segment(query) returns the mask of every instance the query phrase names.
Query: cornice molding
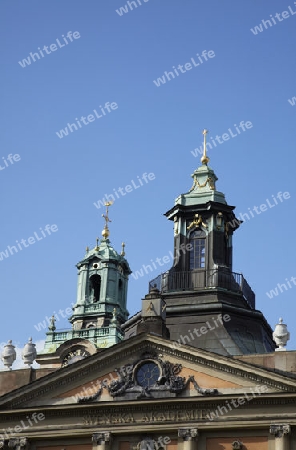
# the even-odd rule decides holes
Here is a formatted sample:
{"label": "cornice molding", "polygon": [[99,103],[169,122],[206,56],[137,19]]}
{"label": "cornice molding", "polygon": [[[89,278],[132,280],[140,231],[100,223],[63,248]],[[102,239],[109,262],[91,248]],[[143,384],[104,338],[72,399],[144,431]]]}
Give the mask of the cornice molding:
{"label": "cornice molding", "polygon": [[[228,398],[211,398],[199,397],[199,399],[187,398],[176,398],[169,400],[160,399],[151,401],[131,402],[128,401],[105,404],[95,403],[84,405],[71,405],[55,406],[26,409],[15,412],[11,411],[8,416],[7,411],[1,411],[0,416],[0,424],[19,422],[25,419],[26,415],[31,411],[42,412],[48,420],[57,418],[56,424],[59,428],[59,418],[88,419],[83,425],[97,425],[97,423],[91,423],[99,418],[110,417],[114,419],[111,426],[122,423],[115,418],[136,415],[140,415],[148,419],[140,422],[144,424],[155,423],[162,424],[165,422],[171,424],[180,421],[196,424],[198,422],[208,422],[207,415],[215,410],[220,406],[225,406],[226,400],[237,398],[229,395]],[[267,411],[261,418],[264,423],[267,420],[271,421],[278,420],[279,416],[283,411],[275,413],[272,407],[286,405],[296,405],[296,396],[293,398],[269,398],[255,397],[238,408],[239,411],[244,412],[244,414],[240,414],[234,419],[235,409],[228,413],[229,420],[256,420],[260,423],[256,407],[266,407]],[[219,418],[211,423],[221,423],[225,422],[225,418]],[[290,423],[295,422],[295,414],[291,413]],[[127,418],[127,424],[137,423]],[[66,424],[67,429],[72,425]],[[38,426],[38,431],[43,428]],[[289,415],[289,413],[285,413],[285,417]],[[104,426],[109,425],[105,422]],[[33,427],[32,432],[36,431]],[[249,418],[245,419],[248,414]],[[166,416],[166,420],[162,419]]]}
{"label": "cornice molding", "polygon": [[[158,353],[185,361],[239,377],[256,383],[265,385],[283,392],[296,392],[296,380],[292,379],[288,379],[286,383],[282,380],[283,376],[269,372],[239,360],[233,360],[223,361],[227,358],[222,356],[185,346],[181,349],[171,347],[170,341],[159,343],[155,337],[143,335],[140,342],[136,342],[132,337],[131,342],[126,341],[122,344],[118,344],[118,349],[112,347],[113,353],[107,355],[103,355],[109,351],[109,348],[89,358],[98,358],[94,361],[87,361],[88,358],[78,363],[78,367],[73,366],[61,369],[47,376],[46,378],[55,378],[52,380],[39,379],[33,384],[22,387],[15,392],[6,394],[0,401],[0,405],[4,405],[9,408],[14,408],[20,405],[48,394],[54,390],[59,389],[63,386],[68,386],[74,381],[81,380],[92,373],[99,373],[102,369],[102,360],[103,358],[105,367],[116,367],[118,361],[122,361],[126,358],[130,359],[134,355],[151,349]],[[130,344],[124,349],[119,348],[126,343]],[[189,353],[190,351],[199,352],[200,354]],[[215,360],[211,359],[211,355],[215,357]],[[264,376],[259,374],[264,371]],[[14,396],[14,399],[8,399]],[[24,394],[20,393],[25,390]]]}

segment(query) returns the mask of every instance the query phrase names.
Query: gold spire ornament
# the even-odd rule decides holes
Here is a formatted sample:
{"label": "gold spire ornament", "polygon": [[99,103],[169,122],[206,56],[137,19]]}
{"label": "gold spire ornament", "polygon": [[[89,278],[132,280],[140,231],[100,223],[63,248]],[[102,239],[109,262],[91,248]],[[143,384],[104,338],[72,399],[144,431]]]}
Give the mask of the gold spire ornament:
{"label": "gold spire ornament", "polygon": [[102,232],[102,237],[103,235],[104,239],[107,239],[110,233],[109,230],[108,226],[108,222],[112,222],[109,218],[108,213],[109,215],[109,207],[114,203],[111,201],[107,202],[105,202],[106,210],[106,214],[102,214],[102,216],[105,220],[105,224],[104,228]]}
{"label": "gold spire ornament", "polygon": [[126,243],[122,242],[122,247],[121,256],[125,256],[125,244]]}
{"label": "gold spire ornament", "polygon": [[204,143],[203,156],[201,158],[201,162],[203,165],[207,165],[210,159],[209,158],[207,155],[206,140],[206,136],[209,131],[205,129],[204,129],[202,133],[204,136]]}
{"label": "gold spire ornament", "polygon": [[99,249],[99,239],[97,236],[96,241],[96,245],[95,250],[98,251]]}

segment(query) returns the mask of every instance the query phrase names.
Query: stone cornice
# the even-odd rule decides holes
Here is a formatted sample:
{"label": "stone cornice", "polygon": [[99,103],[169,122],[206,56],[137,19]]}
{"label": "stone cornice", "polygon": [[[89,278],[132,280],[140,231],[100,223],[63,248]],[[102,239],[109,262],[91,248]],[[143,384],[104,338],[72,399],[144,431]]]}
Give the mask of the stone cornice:
{"label": "stone cornice", "polygon": [[93,373],[98,377],[102,370],[102,360],[104,360],[104,367],[114,367],[118,366],[118,361],[123,361],[133,355],[150,350],[199,365],[221,372],[239,377],[258,384],[262,384],[278,390],[291,393],[296,392],[296,380],[276,374],[241,361],[228,358],[208,352],[190,347],[181,345],[180,348],[174,348],[172,343],[163,339],[143,334],[119,344],[111,349],[104,350],[84,360],[77,363],[71,367],[61,369],[40,379],[29,385],[24,386],[13,392],[5,395],[0,398],[0,405],[10,408],[15,408],[20,405],[49,394],[55,390],[59,390],[63,386],[68,387],[72,382],[76,382],[88,376]]}
{"label": "stone cornice", "polygon": [[[104,414],[128,414],[132,413],[137,414],[141,413],[148,414],[176,411],[197,411],[201,413],[211,411],[226,404],[227,401],[241,397],[242,395],[237,394],[235,395],[226,395],[220,398],[208,397],[199,397],[164,399],[159,399],[135,401],[126,401],[102,403],[101,402],[82,405],[73,404],[67,405],[45,406],[26,408],[14,411],[10,411],[8,415],[6,410],[0,411],[0,423],[23,420],[30,412],[41,412],[45,415],[47,419],[58,417],[81,417],[85,415],[96,416],[101,416]],[[259,407],[268,409],[263,417],[278,415],[270,407],[281,407],[280,411],[283,413],[283,406],[296,405],[296,395],[287,394],[277,393],[276,397],[271,394],[265,394],[251,399],[237,409],[233,408],[227,415],[230,416],[234,414],[236,410],[245,412],[250,415],[253,409],[258,421],[257,411]],[[294,418],[296,423],[295,413],[290,413]],[[285,417],[290,414],[285,412]]]}
{"label": "stone cornice", "polygon": [[[264,429],[267,431],[272,423],[279,423],[284,413],[285,419],[293,428],[296,424],[295,412],[287,413],[281,409],[276,412],[270,408],[266,401],[266,413],[261,411],[259,417],[256,405],[256,399],[248,404],[232,411],[226,415],[209,422],[207,415],[220,405],[225,405],[225,400],[205,402],[201,397],[202,401],[189,403],[185,398],[182,403],[175,401],[173,405],[160,401],[156,403],[148,401],[140,404],[127,405],[101,405],[77,407],[53,407],[42,410],[46,418],[46,423],[31,427],[26,430],[26,436],[30,439],[36,437],[40,438],[45,437],[70,436],[78,435],[82,437],[91,437],[92,433],[102,431],[116,433],[138,433],[147,430],[176,430],[176,426],[182,428],[198,428],[199,430],[232,428],[232,427]],[[27,411],[18,412],[1,417],[4,413],[0,415],[1,426],[5,429],[22,421],[27,413]],[[252,403],[253,409],[249,410]]]}
{"label": "stone cornice", "polygon": [[[197,356],[188,352],[188,346],[182,346],[182,349],[173,349],[173,353],[169,351],[172,349],[167,349],[167,354],[172,354],[184,360],[199,364],[216,370],[221,371],[256,382],[257,382],[288,392],[296,392],[296,380],[293,378],[285,377],[281,375],[280,376],[262,368],[254,367],[250,364],[244,362],[240,360],[243,364],[239,365],[233,364],[237,360],[229,359],[225,362],[226,357],[222,357],[219,355],[215,355],[216,360],[205,358],[202,356]],[[223,362],[218,361],[223,358]],[[192,351],[191,346],[189,351]]]}

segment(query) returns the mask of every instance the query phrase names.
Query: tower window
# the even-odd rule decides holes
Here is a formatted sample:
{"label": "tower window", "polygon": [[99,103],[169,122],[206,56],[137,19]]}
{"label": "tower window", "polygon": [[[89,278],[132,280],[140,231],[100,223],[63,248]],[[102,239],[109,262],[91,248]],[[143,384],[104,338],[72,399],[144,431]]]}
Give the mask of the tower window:
{"label": "tower window", "polygon": [[197,229],[190,234],[190,242],[191,246],[190,253],[190,263],[189,261],[190,270],[195,269],[205,268],[205,248],[206,242],[205,233],[202,229]]}
{"label": "tower window", "polygon": [[121,279],[119,279],[118,284],[118,297],[119,301],[122,301],[123,291],[123,283]]}
{"label": "tower window", "polygon": [[96,302],[98,302],[100,299],[101,278],[99,275],[95,274],[96,275],[92,275],[90,279],[90,297],[91,301]]}

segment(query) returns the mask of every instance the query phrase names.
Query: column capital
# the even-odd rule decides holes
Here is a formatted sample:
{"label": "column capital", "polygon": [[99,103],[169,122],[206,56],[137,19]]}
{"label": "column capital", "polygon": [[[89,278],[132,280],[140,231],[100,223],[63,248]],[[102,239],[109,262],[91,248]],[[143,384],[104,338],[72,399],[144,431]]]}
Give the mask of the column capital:
{"label": "column capital", "polygon": [[291,428],[289,424],[273,424],[271,425],[270,426],[270,434],[276,435],[275,436],[276,438],[280,438],[284,436],[283,435],[289,434],[291,430]]}
{"label": "column capital", "polygon": [[27,447],[28,443],[28,439],[26,437],[22,437],[20,438],[19,439],[19,444],[21,448],[23,447]]}
{"label": "column capital", "polygon": [[97,445],[99,445],[104,442],[110,442],[111,438],[111,432],[107,431],[107,432],[94,433],[92,436],[92,442]]}
{"label": "column capital", "polygon": [[[23,437],[19,438],[10,438],[8,442],[8,447],[17,450],[21,450],[27,447],[28,445],[28,440],[26,437]],[[0,448],[2,448],[1,445],[1,441],[0,444]]]}
{"label": "column capital", "polygon": [[179,428],[178,431],[178,437],[182,438],[185,441],[196,439],[198,436],[198,429],[196,428]]}

